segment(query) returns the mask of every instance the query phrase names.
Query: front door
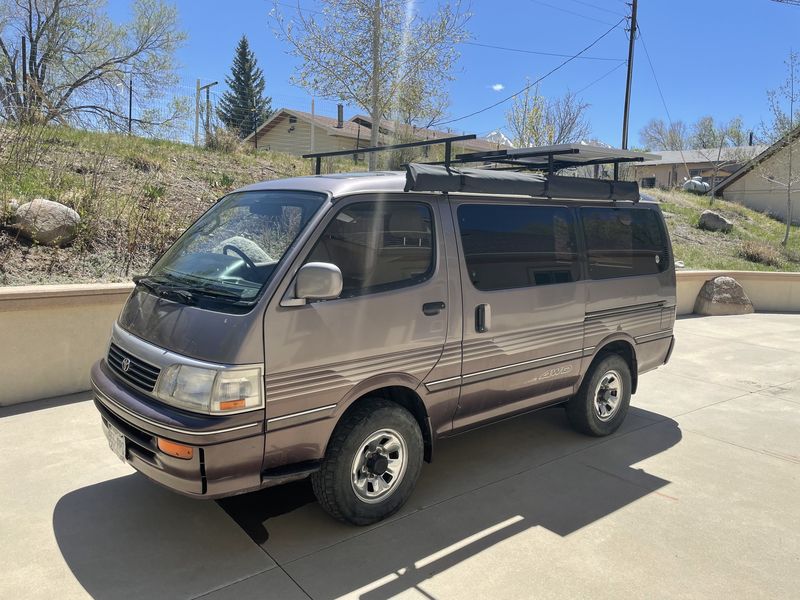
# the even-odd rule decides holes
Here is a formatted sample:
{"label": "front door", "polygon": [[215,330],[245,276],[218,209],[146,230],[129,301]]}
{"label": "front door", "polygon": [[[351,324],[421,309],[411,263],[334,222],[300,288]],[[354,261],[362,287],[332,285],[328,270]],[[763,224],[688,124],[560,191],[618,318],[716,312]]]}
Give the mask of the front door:
{"label": "front door", "polygon": [[454,431],[569,395],[579,376],[583,345],[583,324],[585,313],[585,285],[580,280],[580,263],[578,259],[574,212],[572,208],[497,200],[451,200],[458,236],[463,300],[463,342],[462,391],[454,423]]}
{"label": "front door", "polygon": [[[373,196],[353,198],[337,202],[310,248],[296,265],[308,262],[334,263],[342,271],[344,286],[340,298],[292,307],[280,306],[277,295],[270,305],[265,320],[267,420],[272,428],[292,423],[293,415],[307,411],[321,410],[319,416],[328,416],[339,409],[333,408],[349,395],[384,385],[384,381],[401,381],[412,387],[425,380],[441,356],[447,332],[447,308],[449,304],[445,252],[435,203],[425,200],[399,196],[377,199]],[[449,421],[455,407],[455,396],[447,416]]]}

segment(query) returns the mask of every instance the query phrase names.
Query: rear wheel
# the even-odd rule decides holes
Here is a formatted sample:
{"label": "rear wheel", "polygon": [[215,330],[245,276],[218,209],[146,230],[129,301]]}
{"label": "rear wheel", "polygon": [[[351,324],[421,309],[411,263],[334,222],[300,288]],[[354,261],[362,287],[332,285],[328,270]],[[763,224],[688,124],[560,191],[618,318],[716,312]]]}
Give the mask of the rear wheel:
{"label": "rear wheel", "polygon": [[338,425],[332,437],[322,466],[311,478],[313,490],[322,508],[337,519],[358,525],[374,523],[396,512],[405,502],[412,492],[421,469],[424,450],[422,435],[418,423],[406,409],[381,398],[367,398]]}
{"label": "rear wheel", "polygon": [[571,425],[579,432],[594,436],[606,436],[616,431],[625,419],[629,407],[632,386],[630,369],[627,362],[618,354],[610,354],[598,361],[585,378],[578,392],[566,405],[567,413]]}

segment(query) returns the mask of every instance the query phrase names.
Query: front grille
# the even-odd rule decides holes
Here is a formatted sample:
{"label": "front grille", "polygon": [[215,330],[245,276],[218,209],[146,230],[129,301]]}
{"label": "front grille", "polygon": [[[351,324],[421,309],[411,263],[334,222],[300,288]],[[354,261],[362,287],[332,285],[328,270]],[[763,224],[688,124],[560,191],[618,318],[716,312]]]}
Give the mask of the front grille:
{"label": "front grille", "polygon": [[[142,390],[149,392],[153,391],[157,380],[160,373],[160,369],[126,352],[112,343],[108,351],[107,361],[111,369],[122,379]],[[123,363],[127,360],[129,364],[127,370],[123,370]]]}

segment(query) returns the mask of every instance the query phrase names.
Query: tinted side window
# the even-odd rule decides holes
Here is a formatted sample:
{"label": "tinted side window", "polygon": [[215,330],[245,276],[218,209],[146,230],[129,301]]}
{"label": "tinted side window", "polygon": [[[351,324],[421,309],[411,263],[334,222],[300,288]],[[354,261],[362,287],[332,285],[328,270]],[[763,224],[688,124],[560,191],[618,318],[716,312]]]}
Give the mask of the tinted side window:
{"label": "tinted side window", "polygon": [[571,282],[578,279],[579,273],[572,213],[564,207],[516,206],[508,205],[463,205],[458,208],[458,219],[465,260],[471,281],[477,289],[486,291]]}
{"label": "tinted side window", "polygon": [[419,283],[430,277],[434,269],[433,250],[434,237],[432,213],[428,205],[415,202],[364,202],[349,205],[340,210],[324,231],[306,262],[326,262],[336,264],[342,272],[344,283],[341,297],[350,297]]}
{"label": "tinted side window", "polygon": [[589,276],[594,279],[600,279],[639,275],[655,274],[665,270],[669,263],[666,242],[659,220],[654,211],[647,209],[615,208],[582,208],[580,211],[586,243],[589,269]]}

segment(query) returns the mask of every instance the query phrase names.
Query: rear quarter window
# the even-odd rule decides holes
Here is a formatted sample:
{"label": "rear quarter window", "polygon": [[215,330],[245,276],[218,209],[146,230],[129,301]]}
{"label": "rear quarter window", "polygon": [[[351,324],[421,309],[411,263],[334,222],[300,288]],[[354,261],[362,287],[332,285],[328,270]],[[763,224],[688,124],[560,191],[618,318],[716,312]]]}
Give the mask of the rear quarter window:
{"label": "rear quarter window", "polygon": [[580,209],[581,218],[586,247],[589,277],[593,279],[602,279],[631,276],[657,274],[667,269],[669,265],[668,246],[661,222],[655,211],[645,208],[617,208],[585,207]]}

